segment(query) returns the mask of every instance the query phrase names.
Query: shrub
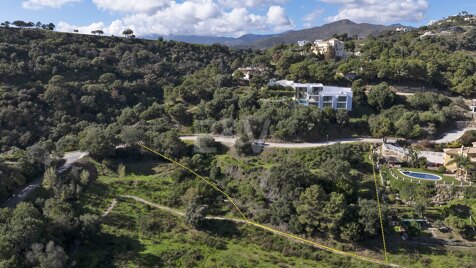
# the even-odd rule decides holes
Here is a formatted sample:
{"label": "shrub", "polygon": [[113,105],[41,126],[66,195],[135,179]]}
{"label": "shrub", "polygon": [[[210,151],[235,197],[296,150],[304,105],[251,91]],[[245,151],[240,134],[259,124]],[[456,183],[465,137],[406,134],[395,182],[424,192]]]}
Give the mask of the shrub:
{"label": "shrub", "polygon": [[472,146],[472,143],[475,142],[476,142],[476,131],[466,131],[461,137],[459,140],[459,142],[465,146]]}
{"label": "shrub", "polygon": [[445,173],[446,171],[446,167],[444,166],[439,166],[437,170],[439,173]]}

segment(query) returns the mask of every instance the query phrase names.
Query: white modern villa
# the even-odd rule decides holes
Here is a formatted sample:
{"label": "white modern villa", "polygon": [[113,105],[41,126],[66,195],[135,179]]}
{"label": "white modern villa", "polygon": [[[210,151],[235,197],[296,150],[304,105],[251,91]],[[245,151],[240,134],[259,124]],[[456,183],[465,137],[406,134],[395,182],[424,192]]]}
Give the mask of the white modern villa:
{"label": "white modern villa", "polygon": [[300,104],[306,106],[316,106],[320,108],[330,107],[334,109],[344,109],[350,111],[352,110],[352,100],[353,94],[351,88],[331,86],[325,86],[319,83],[295,83],[294,81],[284,80],[274,81],[276,80],[271,80],[269,84],[270,86],[274,86],[278,85],[284,87],[292,87],[295,91],[295,95],[294,99]]}

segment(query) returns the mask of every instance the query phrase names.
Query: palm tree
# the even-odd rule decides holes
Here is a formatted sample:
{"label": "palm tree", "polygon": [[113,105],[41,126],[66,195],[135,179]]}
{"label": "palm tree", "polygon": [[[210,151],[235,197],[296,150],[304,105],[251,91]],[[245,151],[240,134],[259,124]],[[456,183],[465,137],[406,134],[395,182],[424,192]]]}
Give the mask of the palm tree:
{"label": "palm tree", "polygon": [[472,163],[471,158],[472,157],[461,155],[457,155],[455,158],[448,162],[448,164],[456,164],[457,168],[457,174],[458,178],[461,174],[461,171],[465,172],[464,173],[464,179],[467,180],[468,172],[469,169],[472,169],[476,167],[475,164]]}

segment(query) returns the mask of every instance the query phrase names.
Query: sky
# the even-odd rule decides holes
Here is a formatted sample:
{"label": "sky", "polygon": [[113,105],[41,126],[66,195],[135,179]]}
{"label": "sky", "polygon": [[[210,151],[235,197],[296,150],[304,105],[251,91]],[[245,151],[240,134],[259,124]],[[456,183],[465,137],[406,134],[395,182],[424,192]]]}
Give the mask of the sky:
{"label": "sky", "polygon": [[411,26],[425,25],[430,21],[457,14],[461,11],[467,11],[476,15],[476,0],[471,0],[0,0],[0,21],[9,21],[20,20],[55,24],[58,31],[71,32],[77,30],[81,33],[90,33],[94,30],[102,30],[108,35],[120,35],[124,29],[131,28],[137,36],[156,35],[187,35],[228,36],[237,37],[247,33],[266,34],[308,28],[343,19],[348,19],[360,23],[372,23],[388,25],[398,23]]}

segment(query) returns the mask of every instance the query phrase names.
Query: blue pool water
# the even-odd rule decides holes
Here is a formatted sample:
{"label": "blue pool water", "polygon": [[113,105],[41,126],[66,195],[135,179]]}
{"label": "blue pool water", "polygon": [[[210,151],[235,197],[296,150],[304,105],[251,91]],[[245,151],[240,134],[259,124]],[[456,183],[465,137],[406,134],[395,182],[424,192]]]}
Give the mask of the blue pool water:
{"label": "blue pool water", "polygon": [[440,176],[428,173],[417,172],[407,171],[399,171],[403,174],[409,177],[412,177],[417,179],[434,180],[441,180],[442,178]]}

